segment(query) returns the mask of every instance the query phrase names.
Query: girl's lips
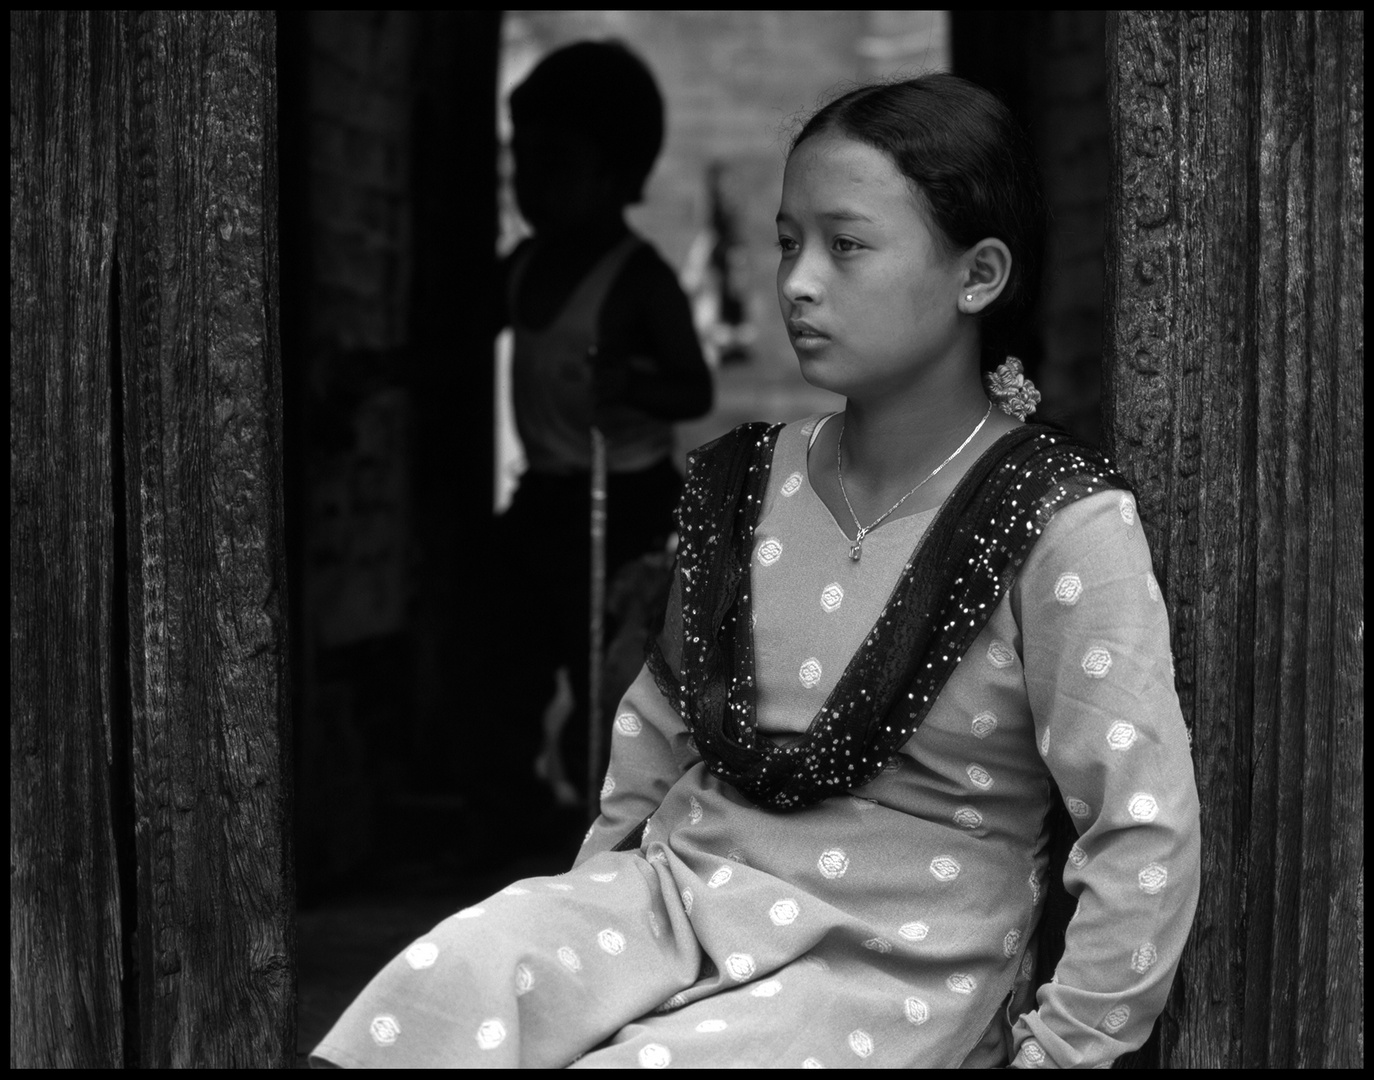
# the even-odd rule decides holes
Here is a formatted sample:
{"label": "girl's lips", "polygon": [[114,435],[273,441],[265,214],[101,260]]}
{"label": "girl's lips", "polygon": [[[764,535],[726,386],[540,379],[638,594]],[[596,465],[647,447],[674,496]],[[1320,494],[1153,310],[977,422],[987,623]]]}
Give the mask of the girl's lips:
{"label": "girl's lips", "polygon": [[788,325],[789,334],[794,340],[801,339],[824,339],[828,336],[813,325],[801,320],[789,320]]}
{"label": "girl's lips", "polygon": [[819,351],[829,346],[831,339],[826,335],[814,333],[802,333],[792,336],[791,342],[795,350],[810,351]]}

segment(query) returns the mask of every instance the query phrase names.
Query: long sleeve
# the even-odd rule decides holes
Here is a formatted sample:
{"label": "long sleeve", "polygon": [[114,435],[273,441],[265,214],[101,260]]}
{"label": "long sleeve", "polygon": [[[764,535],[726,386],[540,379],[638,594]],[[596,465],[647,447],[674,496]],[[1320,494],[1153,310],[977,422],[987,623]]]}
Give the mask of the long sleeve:
{"label": "long sleeve", "polygon": [[664,698],[646,664],[621,700],[612,727],[611,761],[600,795],[600,814],[589,831],[575,861],[575,867],[599,852],[611,849],[658,806],[694,756],[690,748],[687,727],[672,705]]}
{"label": "long sleeve", "polygon": [[1103,1067],[1144,1042],[1163,1008],[1188,935],[1199,893],[1200,855],[1199,806],[1188,740],[1174,687],[1167,615],[1133,499],[1119,490],[1095,494],[1060,511],[1046,528],[1013,589],[1013,611],[1019,603],[1025,681],[1039,748],[1079,832],[1065,871],[1065,886],[1079,902],[1054,979],[1038,991],[1038,1008],[1020,1017],[1013,1030],[1016,1067]]}

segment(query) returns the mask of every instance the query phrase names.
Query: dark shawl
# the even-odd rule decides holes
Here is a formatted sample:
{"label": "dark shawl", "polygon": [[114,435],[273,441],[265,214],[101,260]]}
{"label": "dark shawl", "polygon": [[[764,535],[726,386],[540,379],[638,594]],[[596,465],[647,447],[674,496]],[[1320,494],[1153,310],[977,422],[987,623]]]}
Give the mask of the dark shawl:
{"label": "dark shawl", "polygon": [[750,582],[755,525],[764,500],[779,425],[745,424],[691,454],[681,506],[677,576],[663,635],[649,650],[648,663],[660,688],[687,723],[708,769],[762,807],[783,811],[799,809],[868,783],[917,730],[948,678],[983,628],[1056,509],[1105,488],[1132,489],[1104,456],[1090,445],[1042,425],[1027,425],[1002,437],[977,460],[942,506],[906,566],[877,621],[801,739],[784,747],[756,729]]}

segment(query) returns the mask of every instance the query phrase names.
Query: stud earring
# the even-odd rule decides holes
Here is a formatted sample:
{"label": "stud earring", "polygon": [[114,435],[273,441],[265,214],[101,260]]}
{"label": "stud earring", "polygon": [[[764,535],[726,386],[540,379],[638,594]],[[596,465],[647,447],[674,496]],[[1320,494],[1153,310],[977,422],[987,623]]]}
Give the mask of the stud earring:
{"label": "stud earring", "polygon": [[973,298],[973,294],[966,294],[966,301],[971,302],[972,302]]}

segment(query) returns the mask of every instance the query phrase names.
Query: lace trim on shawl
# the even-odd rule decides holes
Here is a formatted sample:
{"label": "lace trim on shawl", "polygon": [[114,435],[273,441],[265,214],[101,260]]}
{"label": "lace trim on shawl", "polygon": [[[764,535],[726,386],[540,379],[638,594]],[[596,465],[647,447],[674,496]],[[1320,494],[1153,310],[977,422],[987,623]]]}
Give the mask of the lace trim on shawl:
{"label": "lace trim on shawl", "polygon": [[[737,713],[734,729],[739,751],[747,757],[759,738],[753,728],[753,677],[752,606],[748,588],[754,529],[762,504],[777,437],[784,425],[758,422],[741,426],[688,455],[686,480],[679,509],[679,539],[673,583],[662,636],[650,646],[646,659],[660,689],[691,728],[700,748],[707,742],[714,748],[724,741],[727,713]],[[690,679],[680,682],[678,672],[683,672],[685,656]],[[714,773],[713,757],[702,753]],[[741,619],[747,630],[739,634]]]}
{"label": "lace trim on shawl", "polygon": [[1133,489],[1095,448],[1050,428],[1031,424],[1003,436],[977,460],[944,504],[905,567],[880,616],[801,739],[783,748],[757,730],[750,574],[754,530],[781,425],[750,424],[736,429],[690,456],[681,508],[677,573],[664,636],[649,649],[648,664],[661,690],[687,723],[709,770],[765,809],[796,810],[869,782],[920,726],[946,682],[1014,580],[1039,535],[1059,508],[1104,488]]}

